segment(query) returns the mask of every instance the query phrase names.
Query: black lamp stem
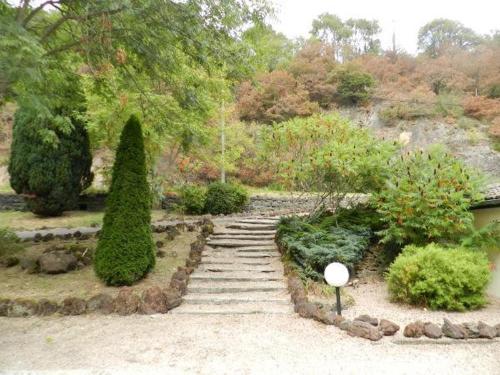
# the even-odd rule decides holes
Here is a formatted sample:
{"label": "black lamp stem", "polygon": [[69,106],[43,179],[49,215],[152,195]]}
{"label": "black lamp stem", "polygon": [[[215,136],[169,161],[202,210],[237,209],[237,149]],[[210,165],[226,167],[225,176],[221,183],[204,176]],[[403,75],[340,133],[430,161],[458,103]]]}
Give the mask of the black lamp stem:
{"label": "black lamp stem", "polygon": [[340,288],[338,287],[336,287],[336,301],[337,315],[341,316],[341,307],[340,292]]}

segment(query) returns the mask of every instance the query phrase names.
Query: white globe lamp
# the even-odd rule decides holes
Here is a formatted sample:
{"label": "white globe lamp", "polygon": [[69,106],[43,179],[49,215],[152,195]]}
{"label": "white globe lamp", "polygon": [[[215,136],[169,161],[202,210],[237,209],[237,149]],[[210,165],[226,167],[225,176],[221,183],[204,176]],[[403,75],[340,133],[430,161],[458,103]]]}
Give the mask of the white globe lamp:
{"label": "white globe lamp", "polygon": [[346,266],[340,263],[335,262],[328,265],[325,269],[324,273],[324,277],[327,283],[332,286],[336,287],[337,314],[341,316],[340,287],[344,286],[348,282],[349,278],[349,272]]}

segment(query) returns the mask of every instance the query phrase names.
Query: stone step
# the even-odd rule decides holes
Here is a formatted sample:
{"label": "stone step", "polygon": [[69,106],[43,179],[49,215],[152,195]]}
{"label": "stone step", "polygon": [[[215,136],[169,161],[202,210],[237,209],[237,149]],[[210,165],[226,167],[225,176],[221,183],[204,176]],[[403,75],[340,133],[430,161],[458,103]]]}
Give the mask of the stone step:
{"label": "stone step", "polygon": [[225,227],[232,229],[237,229],[249,231],[273,230],[276,228],[276,224],[251,224],[239,223],[235,223],[233,224],[228,225]]}
{"label": "stone step", "polygon": [[184,303],[193,304],[229,304],[248,303],[263,302],[281,304],[291,304],[290,296],[286,293],[272,292],[250,292],[248,293],[223,293],[219,294],[195,293],[190,293],[183,297]]}
{"label": "stone step", "polygon": [[170,311],[169,314],[201,314],[205,315],[209,314],[232,315],[264,314],[289,314],[293,313],[293,308],[289,305],[260,302],[254,303],[226,304],[219,305],[209,304],[183,304],[179,307]]}
{"label": "stone step", "polygon": [[214,265],[214,264],[218,265],[222,264],[229,265],[237,265],[246,266],[244,265],[253,266],[269,266],[275,258],[248,258],[226,257],[211,257],[207,256],[202,258],[201,265]]}
{"label": "stone step", "polygon": [[210,239],[207,244],[210,246],[223,247],[239,247],[260,246],[271,246],[275,244],[274,241],[268,240],[251,241],[249,240],[218,240]]}
{"label": "stone step", "polygon": [[231,264],[201,264],[197,269],[197,271],[204,272],[210,272],[214,273],[221,272],[234,272],[238,271],[261,272],[282,272],[282,267],[277,267],[271,264],[267,265],[241,264],[229,263]]}
{"label": "stone step", "polygon": [[236,220],[235,223],[247,224],[268,225],[276,225],[279,221],[279,219],[238,219],[240,220]]}
{"label": "stone step", "polygon": [[209,251],[228,252],[232,251],[245,252],[250,252],[273,251],[278,252],[277,246],[275,245],[268,245],[266,246],[246,246],[230,248],[216,247],[208,247],[210,246],[205,247],[204,251]]}
{"label": "stone step", "polygon": [[263,251],[257,252],[229,252],[205,251],[202,255],[202,260],[205,260],[205,258],[219,259],[222,258],[251,258],[255,259],[264,258],[279,258],[280,254],[276,251],[270,252],[261,252]]}
{"label": "stone step", "polygon": [[287,291],[283,281],[258,281],[236,282],[216,282],[201,280],[191,280],[188,285],[188,293],[239,293],[256,292]]}
{"label": "stone step", "polygon": [[237,282],[270,281],[279,281],[283,280],[283,275],[278,273],[268,273],[246,272],[222,272],[218,273],[208,272],[201,272],[197,273],[193,273],[190,277],[190,281],[207,281],[220,283],[221,282]]}
{"label": "stone step", "polygon": [[258,231],[234,230],[230,230],[223,228],[225,229],[218,230],[216,229],[213,234],[214,235],[271,235],[275,236],[276,232],[275,230],[262,230]]}
{"label": "stone step", "polygon": [[220,235],[216,234],[210,236],[210,240],[249,240],[253,241],[270,240],[274,240],[275,236],[276,235],[256,235],[252,234],[246,234],[248,235],[240,234],[236,235],[230,234],[224,234]]}

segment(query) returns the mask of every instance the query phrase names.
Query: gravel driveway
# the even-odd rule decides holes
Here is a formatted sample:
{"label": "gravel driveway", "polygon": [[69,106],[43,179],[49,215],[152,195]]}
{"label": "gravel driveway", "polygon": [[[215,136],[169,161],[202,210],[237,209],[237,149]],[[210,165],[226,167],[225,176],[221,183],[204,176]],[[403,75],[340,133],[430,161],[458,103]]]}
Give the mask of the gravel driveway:
{"label": "gravel driveway", "polygon": [[147,374],[151,373],[174,374],[387,374],[500,374],[500,340],[448,345],[397,345],[388,338],[376,343],[350,337],[336,328],[300,318],[294,315],[272,316],[193,316],[167,315],[145,316],[136,315],[127,317],[109,316],[87,316],[56,318],[0,318],[0,373],[33,373],[86,374]]}

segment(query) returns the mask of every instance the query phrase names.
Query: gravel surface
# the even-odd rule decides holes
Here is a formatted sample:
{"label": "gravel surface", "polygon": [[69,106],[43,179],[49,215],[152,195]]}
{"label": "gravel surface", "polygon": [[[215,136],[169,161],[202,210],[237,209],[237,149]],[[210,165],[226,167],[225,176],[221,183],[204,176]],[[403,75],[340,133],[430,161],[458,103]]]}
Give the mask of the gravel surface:
{"label": "gravel surface", "polygon": [[54,318],[0,318],[0,373],[121,374],[147,374],[151,373],[178,374],[310,374],[483,374],[500,374],[500,342],[483,340],[450,345],[397,345],[390,337],[374,343],[362,339],[352,338],[336,328],[301,318],[295,315],[273,316],[183,316],[170,314],[151,316],[89,316]]}

